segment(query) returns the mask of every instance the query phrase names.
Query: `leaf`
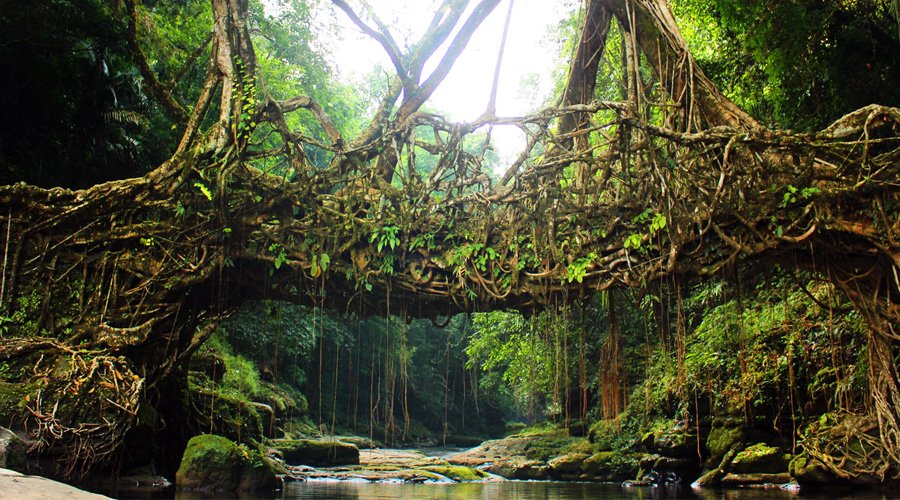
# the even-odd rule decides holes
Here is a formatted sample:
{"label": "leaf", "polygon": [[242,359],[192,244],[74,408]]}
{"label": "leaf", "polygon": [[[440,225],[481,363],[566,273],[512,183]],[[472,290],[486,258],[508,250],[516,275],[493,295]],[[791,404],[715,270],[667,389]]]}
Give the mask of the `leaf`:
{"label": "leaf", "polygon": [[213,196],[211,191],[210,190],[206,185],[201,182],[198,181],[194,183],[194,186],[197,187],[208,200],[211,201],[213,200]]}

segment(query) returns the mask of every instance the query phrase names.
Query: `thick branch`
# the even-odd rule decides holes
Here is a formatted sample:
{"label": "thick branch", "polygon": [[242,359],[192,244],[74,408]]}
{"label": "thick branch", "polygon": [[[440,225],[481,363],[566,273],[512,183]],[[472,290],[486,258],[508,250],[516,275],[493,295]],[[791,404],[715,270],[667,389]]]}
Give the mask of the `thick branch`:
{"label": "thick branch", "polygon": [[394,66],[397,75],[403,83],[404,87],[412,88],[416,83],[411,81],[410,76],[403,64],[399,48],[387,28],[379,21],[375,21],[381,27],[381,32],[377,31],[366,24],[344,0],[331,0],[334,4],[347,14],[353,23],[369,36],[377,41],[384,49]]}
{"label": "thick branch", "polygon": [[729,126],[746,129],[759,127],[754,119],[723,95],[696,64],[665,0],[637,0],[630,5],[627,0],[599,0],[624,26],[632,26],[642,53],[650,63],[671,99],[682,106],[689,120],[695,105],[700,113],[705,126]]}
{"label": "thick branch", "polygon": [[406,96],[403,103],[398,111],[398,121],[404,120],[421,107],[431,96],[450,71],[454,64],[465,48],[476,30],[498,4],[500,0],[482,0],[475,8],[452,41],[445,54],[434,71],[418,89],[410,96]]}
{"label": "thick branch", "polygon": [[[562,105],[566,106],[589,103],[593,100],[599,63],[605,49],[606,39],[609,31],[612,14],[599,0],[590,0],[586,9],[584,22],[576,51],[570,66],[568,78],[562,100]],[[560,134],[567,134],[586,127],[590,115],[582,113],[562,115],[560,122]]]}
{"label": "thick branch", "polygon": [[127,33],[129,47],[138,65],[143,78],[142,83],[145,90],[181,125],[185,125],[188,120],[188,116],[183,107],[179,104],[165,87],[158,79],[155,73],[149,65],[137,40],[137,17],[135,0],[126,1],[129,18]]}

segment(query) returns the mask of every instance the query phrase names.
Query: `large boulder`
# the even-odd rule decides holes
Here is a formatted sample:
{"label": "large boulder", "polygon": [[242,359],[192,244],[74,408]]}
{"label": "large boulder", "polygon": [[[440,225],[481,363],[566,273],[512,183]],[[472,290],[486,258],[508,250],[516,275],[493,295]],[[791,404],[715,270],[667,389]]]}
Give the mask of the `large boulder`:
{"label": "large boulder", "polygon": [[683,423],[677,423],[670,428],[654,434],[652,450],[661,455],[676,458],[696,458],[698,446],[697,443],[697,435]]}
{"label": "large boulder", "polygon": [[802,453],[795,456],[789,464],[789,470],[790,474],[797,482],[802,487],[818,487],[833,483],[838,480],[827,468],[824,464],[817,459],[811,457],[806,453]]}
{"label": "large boulder", "polygon": [[554,458],[548,462],[549,472],[553,478],[566,480],[571,479],[577,479],[581,475],[583,462],[590,456],[585,453],[571,453]]}
{"label": "large boulder", "polygon": [[707,468],[712,468],[718,466],[728,451],[733,447],[744,441],[746,432],[741,425],[727,425],[714,426],[710,431],[707,437],[706,444],[706,448],[709,454],[706,463]]}
{"label": "large boulder", "polygon": [[20,472],[26,472],[27,466],[27,460],[26,456],[27,450],[27,445],[18,435],[6,428],[0,427],[0,469],[8,469]]}
{"label": "large boulder", "polygon": [[597,453],[585,459],[582,464],[582,471],[586,479],[601,481],[620,481],[636,478],[640,467],[639,465],[641,456],[637,454],[630,454],[614,451],[607,451]]}
{"label": "large boulder", "polygon": [[757,443],[736,454],[731,464],[731,471],[742,474],[753,473],[779,473],[787,471],[789,457],[785,456],[778,448],[766,445],[765,443]]}
{"label": "large boulder", "polygon": [[359,464],[359,448],[355,445],[337,440],[315,439],[293,439],[289,440],[274,440],[271,446],[280,452],[284,461],[289,464],[294,465],[323,466],[348,465]]}
{"label": "large boulder", "polygon": [[208,434],[193,437],[189,442],[176,475],[176,484],[178,488],[203,491],[221,491],[225,492],[244,491],[270,491],[279,487],[279,482],[269,465],[258,452],[236,444],[225,437]]}
{"label": "large boulder", "polygon": [[494,463],[486,470],[491,473],[508,479],[529,480],[544,480],[549,478],[549,468],[547,464],[538,460],[532,460],[520,457],[512,457],[505,460],[501,460]]}

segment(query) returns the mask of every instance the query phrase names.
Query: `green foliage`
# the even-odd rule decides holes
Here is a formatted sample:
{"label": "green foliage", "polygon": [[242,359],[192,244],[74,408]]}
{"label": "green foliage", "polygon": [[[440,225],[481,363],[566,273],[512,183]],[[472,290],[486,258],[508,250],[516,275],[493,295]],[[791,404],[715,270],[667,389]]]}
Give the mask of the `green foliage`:
{"label": "green foliage", "polygon": [[726,94],[756,117],[766,122],[796,129],[820,128],[843,114],[873,102],[894,105],[900,101],[900,39],[893,2],[882,0],[847,1],[833,0],[756,2],[744,0],[678,0],[672,3],[682,31],[697,61]]}
{"label": "green foliage", "polygon": [[389,248],[392,252],[397,247],[400,242],[399,236],[400,228],[394,225],[389,224],[376,228],[370,236],[370,243],[375,243],[377,252],[381,253],[385,247]]}
{"label": "green foliage", "polygon": [[567,266],[567,279],[569,283],[576,281],[581,284],[587,273],[587,269],[597,258],[597,254],[594,252],[590,252],[587,256],[576,259]]}
{"label": "green foliage", "polygon": [[644,249],[643,244],[644,237],[652,237],[667,226],[667,219],[665,215],[648,208],[633,218],[632,222],[643,228],[642,231],[629,234],[624,241],[623,246],[626,250],[631,249],[640,251]]}
{"label": "green foliage", "polygon": [[[318,331],[314,316],[308,308],[277,301],[253,301],[246,304],[222,325],[223,336],[234,348],[237,352],[243,353],[258,366],[270,371],[277,380],[299,387],[305,382],[306,376],[303,366],[303,360],[310,356],[318,335]],[[330,334],[338,328],[333,321],[326,321],[325,334]]]}
{"label": "green foliage", "polygon": [[[717,412],[739,413],[745,401],[763,411],[788,399],[787,391],[809,384],[802,396],[812,399],[824,398],[833,402],[841,395],[848,395],[864,376],[860,371],[866,363],[857,358],[865,348],[861,343],[863,325],[854,313],[833,318],[806,294],[787,283],[764,281],[757,286],[754,299],[733,299],[707,310],[692,336],[688,338],[685,371],[692,386],[710,396]],[[821,303],[827,303],[836,297],[828,285],[811,282],[806,284]],[[837,359],[844,360],[837,367],[834,363]]]}

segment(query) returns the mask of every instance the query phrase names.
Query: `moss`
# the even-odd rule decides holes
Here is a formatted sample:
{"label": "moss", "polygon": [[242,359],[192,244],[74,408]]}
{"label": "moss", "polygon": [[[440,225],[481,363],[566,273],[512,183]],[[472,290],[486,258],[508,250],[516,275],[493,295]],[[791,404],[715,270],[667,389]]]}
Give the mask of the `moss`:
{"label": "moss", "polygon": [[790,474],[801,486],[818,486],[835,483],[836,479],[821,462],[804,453],[796,456],[790,461],[788,469]]}
{"label": "moss", "polygon": [[558,478],[565,475],[576,475],[580,474],[583,463],[590,455],[586,453],[570,453],[553,459],[548,462],[550,469],[551,475]]}
{"label": "moss", "polygon": [[436,465],[421,468],[427,471],[435,473],[457,482],[462,482],[479,481],[488,477],[488,474],[480,470],[474,469],[469,467],[453,465]]}
{"label": "moss", "polygon": [[706,447],[709,452],[708,462],[712,468],[718,465],[725,455],[732,447],[744,439],[745,435],[743,428],[739,427],[715,427],[710,430],[706,443]]}
{"label": "moss", "polygon": [[213,491],[232,491],[241,490],[248,491],[271,490],[277,487],[277,481],[272,470],[259,453],[239,445],[224,437],[210,434],[193,437],[189,442],[176,475],[176,483],[179,488]]}
{"label": "moss", "polygon": [[566,454],[574,449],[579,450],[584,450],[586,445],[589,450],[590,445],[585,438],[573,438],[569,436],[563,430],[563,434],[555,433],[535,436],[526,443],[524,447],[524,452],[527,459],[546,462],[553,458]]}
{"label": "moss", "polygon": [[25,396],[29,393],[29,389],[26,384],[18,383],[13,383],[0,381],[0,426],[6,426],[11,422],[16,421],[22,416],[25,406]]}
{"label": "moss", "polygon": [[585,459],[582,465],[582,471],[589,476],[596,480],[613,481],[618,481],[635,478],[640,468],[640,461],[641,455],[614,451],[606,451],[597,453]]}
{"label": "moss", "polygon": [[785,457],[778,448],[766,445],[765,443],[758,443],[745,449],[737,454],[732,461],[732,467],[735,472],[742,473],[775,473],[787,471],[788,462]]}
{"label": "moss", "polygon": [[359,464],[359,450],[355,445],[335,440],[295,439],[293,440],[279,440],[271,442],[272,447],[280,451],[285,462],[294,465],[300,465],[319,466]]}

